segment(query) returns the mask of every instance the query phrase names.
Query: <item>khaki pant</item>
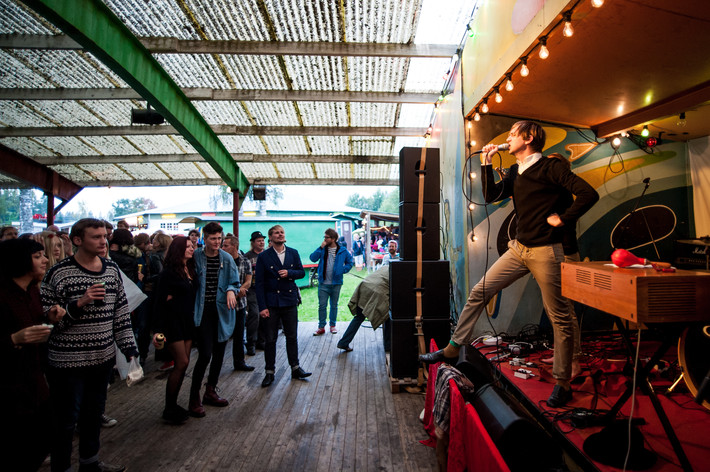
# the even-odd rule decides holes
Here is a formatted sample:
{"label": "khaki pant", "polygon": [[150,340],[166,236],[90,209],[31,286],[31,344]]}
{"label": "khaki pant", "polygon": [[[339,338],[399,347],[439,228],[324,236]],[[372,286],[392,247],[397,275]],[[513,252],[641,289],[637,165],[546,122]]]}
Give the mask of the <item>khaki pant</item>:
{"label": "khaki pant", "polygon": [[571,314],[567,299],[561,295],[561,264],[564,260],[562,244],[556,244],[529,248],[515,240],[509,242],[508,249],[491,267],[482,279],[472,289],[466,304],[461,312],[458,324],[452,338],[455,343],[462,345],[470,343],[473,339],[474,327],[485,306],[494,295],[528,273],[532,273],[540,288],[544,306],[553,328],[555,349],[554,350],[553,375],[556,379],[569,380],[571,376],[571,366],[575,341],[574,320]]}

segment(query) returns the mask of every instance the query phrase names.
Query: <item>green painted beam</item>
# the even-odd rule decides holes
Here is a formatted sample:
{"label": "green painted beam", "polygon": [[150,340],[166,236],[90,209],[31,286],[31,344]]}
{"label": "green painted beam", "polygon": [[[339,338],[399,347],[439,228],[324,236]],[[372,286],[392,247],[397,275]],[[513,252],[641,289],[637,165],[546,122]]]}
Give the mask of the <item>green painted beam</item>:
{"label": "green painted beam", "polygon": [[110,9],[101,0],[22,0],[29,6],[54,24],[89,52],[94,55],[125,81],[143,97],[174,126],[179,133],[196,149],[230,187],[244,196],[250,184],[220,140],[183,92],[150,53]]}

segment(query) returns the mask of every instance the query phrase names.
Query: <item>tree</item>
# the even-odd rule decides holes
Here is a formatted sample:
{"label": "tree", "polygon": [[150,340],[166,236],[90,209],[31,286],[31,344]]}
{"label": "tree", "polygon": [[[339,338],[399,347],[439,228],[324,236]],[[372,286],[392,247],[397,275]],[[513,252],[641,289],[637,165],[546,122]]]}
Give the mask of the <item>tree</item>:
{"label": "tree", "polygon": [[380,206],[378,210],[381,212],[399,214],[399,205],[400,201],[399,194],[399,190],[395,189],[387,194]]}
{"label": "tree", "polygon": [[155,204],[150,198],[140,197],[131,200],[126,198],[120,199],[112,204],[112,210],[115,216],[120,216],[132,213],[140,212],[151,209],[156,208]]}
{"label": "tree", "polygon": [[19,217],[19,190],[15,189],[0,189],[0,224],[5,225],[10,225],[13,221],[17,221]]}
{"label": "tree", "polygon": [[[362,196],[358,194],[351,194],[346,201],[346,205],[363,210],[378,211],[385,211],[394,213],[398,213],[398,206],[399,190],[397,189],[386,193],[381,189],[378,188],[372,196],[368,197]],[[394,206],[389,202],[386,206],[389,210],[384,210],[382,209],[388,199],[390,199],[394,202]]]}

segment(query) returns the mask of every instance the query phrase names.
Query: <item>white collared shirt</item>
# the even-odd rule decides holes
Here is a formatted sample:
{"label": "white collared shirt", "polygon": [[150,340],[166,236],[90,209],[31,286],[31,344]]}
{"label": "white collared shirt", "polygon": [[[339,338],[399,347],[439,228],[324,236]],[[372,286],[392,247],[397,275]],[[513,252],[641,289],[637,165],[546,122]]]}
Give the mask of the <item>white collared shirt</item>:
{"label": "white collared shirt", "polygon": [[285,261],[285,256],[286,248],[287,247],[283,246],[283,250],[280,252],[274,248],[274,249],[277,254],[277,258],[278,257],[282,265],[283,265]]}
{"label": "white collared shirt", "polygon": [[533,165],[542,158],[542,154],[538,152],[539,153],[534,153],[525,157],[522,161],[518,160],[517,162],[519,166],[518,171],[519,176],[524,173],[524,171]]}

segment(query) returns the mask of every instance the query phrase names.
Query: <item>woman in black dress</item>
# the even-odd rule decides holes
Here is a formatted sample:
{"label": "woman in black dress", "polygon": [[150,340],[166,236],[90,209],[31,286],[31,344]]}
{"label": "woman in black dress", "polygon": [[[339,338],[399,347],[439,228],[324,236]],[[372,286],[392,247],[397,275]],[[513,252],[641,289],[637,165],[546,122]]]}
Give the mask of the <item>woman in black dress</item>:
{"label": "woman in black dress", "polygon": [[178,395],[189,363],[189,359],[195,327],[194,322],[194,305],[198,280],[196,276],[193,258],[194,247],[191,241],[183,236],[177,236],[171,243],[165,256],[164,269],[160,275],[156,297],[156,305],[158,330],[153,339],[154,344],[158,349],[161,343],[156,338],[161,334],[166,338],[164,342],[173,358],[176,365],[167,378],[165,406],[163,417],[166,421],[180,424],[188,418],[188,411],[177,404]]}

